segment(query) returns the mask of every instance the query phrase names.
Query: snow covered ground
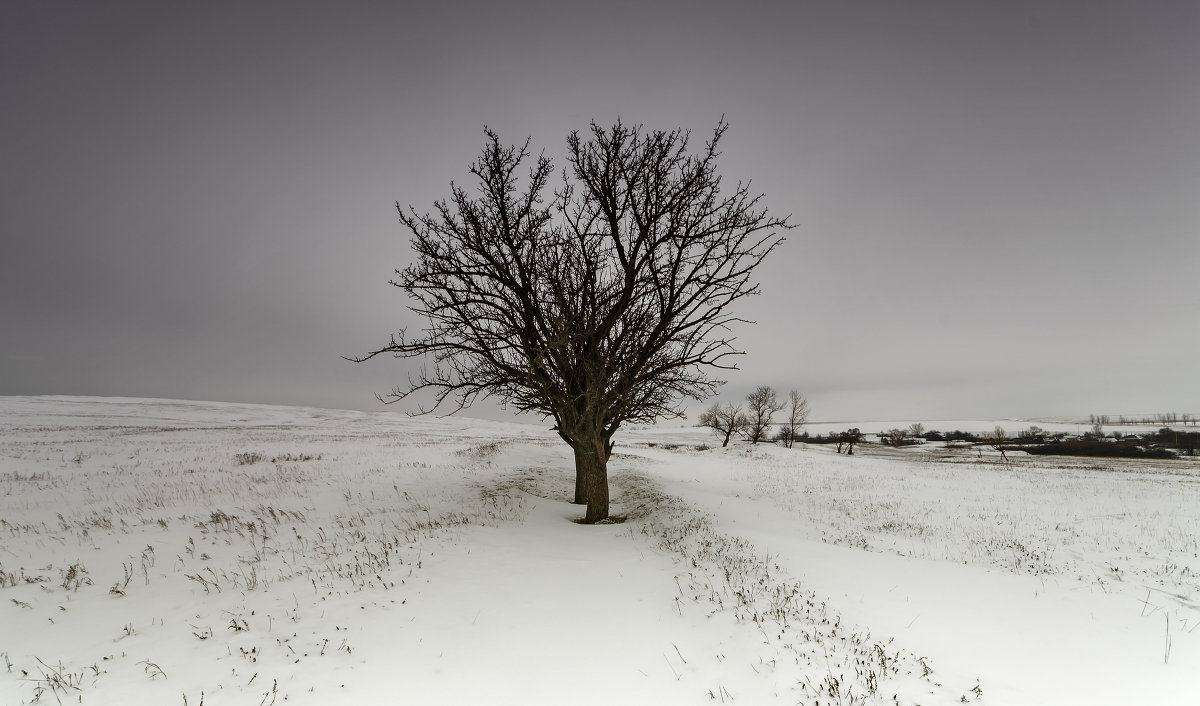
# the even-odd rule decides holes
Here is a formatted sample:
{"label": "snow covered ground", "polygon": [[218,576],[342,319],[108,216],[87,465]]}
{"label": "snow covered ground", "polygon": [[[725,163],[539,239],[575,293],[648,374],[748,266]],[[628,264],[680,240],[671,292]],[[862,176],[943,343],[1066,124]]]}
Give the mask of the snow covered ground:
{"label": "snow covered ground", "polygon": [[[896,450],[867,445],[848,458],[829,447],[717,446],[701,429],[636,429],[621,434],[610,466],[617,523],[590,527],[574,523],[583,510],[567,503],[574,485],[569,452],[545,426],[342,411],[158,400],[5,397],[0,406],[0,704],[48,703],[121,704],[678,704],[715,702],[813,704],[1198,704],[1200,693],[1200,469],[1196,462],[1014,457],[1012,462],[936,444]],[[925,422],[926,428],[1022,430],[1021,423]]]}

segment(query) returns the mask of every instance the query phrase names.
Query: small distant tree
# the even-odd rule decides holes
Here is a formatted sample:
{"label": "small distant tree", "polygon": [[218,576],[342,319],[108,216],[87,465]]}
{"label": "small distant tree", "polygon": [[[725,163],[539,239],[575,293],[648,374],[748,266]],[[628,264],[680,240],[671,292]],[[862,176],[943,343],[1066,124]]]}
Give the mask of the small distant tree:
{"label": "small distant tree", "polygon": [[919,423],[912,423],[909,428],[908,431],[911,436],[915,438],[920,438],[924,436],[925,430],[923,424]]}
{"label": "small distant tree", "polygon": [[733,434],[744,432],[749,422],[741,406],[728,403],[723,406],[715,402],[699,416],[699,423],[703,426],[710,428],[713,432],[723,436],[722,448],[727,446]]}
{"label": "small distant tree", "polygon": [[847,455],[853,455],[854,446],[863,440],[863,435],[858,428],[852,428],[846,432],[847,450]]}
{"label": "small distant tree", "polygon": [[792,448],[800,433],[800,429],[807,421],[809,413],[809,405],[804,396],[796,390],[791,390],[785,408],[787,416],[780,426],[780,430],[777,439],[782,441],[786,448]]}
{"label": "small distant tree", "polygon": [[1027,442],[1040,442],[1044,440],[1045,436],[1044,430],[1037,426],[1031,426],[1026,430],[1018,432],[1018,438]]}
{"label": "small distant tree", "polygon": [[909,431],[897,428],[893,428],[884,433],[884,439],[886,443],[894,447],[899,447],[903,445]]}
{"label": "small distant tree", "polygon": [[1000,453],[1001,456],[1006,464],[1009,460],[1006,455],[1005,449],[1009,440],[1006,432],[1001,426],[996,426],[992,432],[988,432],[983,435],[983,439],[985,443]]}
{"label": "small distant tree", "polygon": [[854,446],[862,441],[863,435],[858,428],[853,428],[841,433],[838,437],[838,441],[837,452],[840,454],[843,444],[846,446],[846,455],[853,455],[853,450]]}
{"label": "small distant tree", "polygon": [[1109,417],[1106,415],[1090,415],[1089,421],[1092,425],[1091,434],[1097,439],[1102,439],[1105,435],[1103,427],[1109,423]]}
{"label": "small distant tree", "polygon": [[748,423],[744,432],[747,439],[752,443],[758,443],[765,439],[774,414],[782,410],[787,404],[778,401],[775,390],[769,386],[759,386],[746,397]]}

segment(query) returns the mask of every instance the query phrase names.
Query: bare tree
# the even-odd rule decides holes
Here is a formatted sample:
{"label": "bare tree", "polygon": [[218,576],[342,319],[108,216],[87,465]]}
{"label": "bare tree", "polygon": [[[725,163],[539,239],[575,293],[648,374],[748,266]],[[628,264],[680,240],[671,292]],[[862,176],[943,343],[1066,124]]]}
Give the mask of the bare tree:
{"label": "bare tree", "polygon": [[547,156],[531,158],[528,144],[506,147],[490,129],[482,154],[469,170],[478,183],[474,193],[452,183],[450,200],[435,202],[433,215],[399,208],[401,222],[412,231],[416,259],[391,282],[411,296],[410,309],[426,321],[416,337],[399,331],[386,346],[353,360],[362,361],[384,353],[426,359],[427,365],[383,400],[396,401],[425,390],[433,393],[432,412],[448,401],[458,411],[481,397],[496,396],[514,409],[552,418],[559,436],[575,450],[576,501],[588,503],[584,522],[597,522],[609,516],[607,465],[615,434],[623,423],[683,417],[680,398],[705,399],[721,384],[709,371],[734,368],[730,325],[742,321],[730,306],[760,290],[751,273],[779,244],[788,219],[772,217],[744,182],[724,191],[716,168],[718,143],[728,127],[722,120],[707,143],[693,154],[688,151],[690,133],[681,130],[649,131],[619,122],[608,128],[592,123],[588,134],[570,133],[561,184],[548,194],[553,168]]}
{"label": "bare tree", "polygon": [[895,447],[901,447],[908,435],[908,431],[903,429],[893,428],[884,433],[884,438],[888,444]]}
{"label": "bare tree", "polygon": [[1005,449],[1009,440],[1006,432],[1001,426],[996,426],[992,432],[988,432],[983,435],[984,442],[999,452],[1005,464],[1009,462]]}
{"label": "bare tree", "polygon": [[[854,446],[862,441],[863,435],[859,428],[853,428],[841,433],[839,441],[845,443],[847,448],[846,455],[853,455],[853,450]],[[841,444],[840,442],[838,448],[840,453]]]}
{"label": "bare tree", "polygon": [[723,436],[722,448],[727,446],[733,434],[744,432],[749,422],[741,406],[727,403],[723,406],[715,402],[699,416],[699,423],[704,426]]}
{"label": "bare tree", "polygon": [[792,448],[799,435],[799,430],[807,421],[809,413],[809,405],[804,396],[798,390],[791,390],[785,406],[787,417],[780,425],[778,439],[782,440],[786,448]]}
{"label": "bare tree", "polygon": [[746,397],[748,422],[744,434],[751,443],[758,443],[765,439],[774,415],[785,407],[785,403],[778,402],[775,390],[768,386],[759,386]]}
{"label": "bare tree", "polygon": [[1018,439],[1029,442],[1040,443],[1045,440],[1045,431],[1037,425],[1031,426],[1026,430],[1018,433]]}
{"label": "bare tree", "polygon": [[912,423],[908,430],[909,435],[915,438],[923,437],[925,429],[922,423]]}

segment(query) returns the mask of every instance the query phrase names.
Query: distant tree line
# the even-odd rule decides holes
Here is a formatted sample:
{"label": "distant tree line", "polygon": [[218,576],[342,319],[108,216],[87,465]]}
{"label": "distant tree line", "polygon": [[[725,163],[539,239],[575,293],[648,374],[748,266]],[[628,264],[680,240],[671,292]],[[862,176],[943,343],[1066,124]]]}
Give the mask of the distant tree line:
{"label": "distant tree line", "polygon": [[879,437],[883,444],[896,447],[921,444],[924,439],[925,429],[922,423],[913,423],[906,429],[894,428],[880,434]]}
{"label": "distant tree line", "polygon": [[[1145,417],[1134,417],[1118,416],[1116,423],[1120,425],[1152,425],[1165,426],[1178,424],[1196,426],[1198,422],[1196,414],[1186,414],[1172,413],[1161,413]],[[1108,417],[1104,415],[1105,424],[1107,424]],[[1093,424],[1096,415],[1092,415]]]}
{"label": "distant tree line", "polygon": [[[1170,458],[1179,455],[1195,456],[1200,447],[1200,432],[1179,431],[1164,427],[1152,434],[1132,434],[1116,431],[1107,436],[1103,431],[1103,424],[1107,423],[1107,417],[1097,416],[1091,419],[1092,429],[1080,435],[1063,432],[1049,432],[1037,426],[1018,432],[1016,438],[1009,438],[999,426],[992,432],[978,434],[960,431],[942,432],[933,429],[919,436],[926,441],[961,442],[977,445],[989,445],[1004,454],[1005,450],[1018,450],[1037,455],[1063,455],[1144,458]],[[895,429],[880,436],[885,444],[896,445],[898,437]],[[907,437],[900,443],[912,443],[912,437]]]}
{"label": "distant tree line", "polygon": [[[892,446],[902,446],[935,441],[991,446],[1006,459],[1006,450],[1018,450],[1037,455],[1062,455],[1141,458],[1171,458],[1177,455],[1195,456],[1200,449],[1200,433],[1163,427],[1153,434],[1133,434],[1116,431],[1106,435],[1103,428],[1110,420],[1106,415],[1093,415],[1089,420],[1093,428],[1080,435],[1063,432],[1049,432],[1037,426],[1018,432],[1015,438],[1010,438],[1001,426],[990,432],[976,433],[957,430],[946,432],[935,430],[924,431],[919,423],[906,430],[892,429],[878,435],[882,444]],[[820,439],[808,443],[829,443],[833,440]]]}
{"label": "distant tree line", "polygon": [[836,446],[836,452],[841,454],[844,448],[847,455],[853,455],[854,446],[864,442],[866,436],[857,428],[852,428],[845,431],[837,432],[831,432],[823,436],[819,436],[807,437],[803,439],[805,443],[822,444],[831,444]]}
{"label": "distant tree line", "polygon": [[1020,433],[1013,448],[1037,455],[1060,455],[1139,458],[1172,458],[1178,455],[1195,456],[1200,446],[1200,432],[1178,431],[1166,426],[1151,434],[1132,434],[1115,431],[1109,436],[1103,432],[1102,425],[1107,421],[1106,417],[1093,418],[1093,429],[1077,437],[1063,433],[1048,433],[1036,426]]}
{"label": "distant tree line", "polygon": [[[726,447],[736,435],[751,443],[781,443],[787,448],[792,448],[796,442],[836,445],[836,452],[852,455],[855,446],[865,441],[865,435],[857,428],[815,436],[801,429],[808,421],[810,410],[808,401],[798,390],[792,390],[786,398],[780,398],[776,390],[769,386],[759,386],[747,395],[743,403],[714,403],[699,416],[700,425],[709,428],[722,439],[722,446]],[[924,430],[919,424],[914,426],[918,432]]]}
{"label": "distant tree line", "polygon": [[[923,424],[915,423],[906,428],[894,428],[877,434],[879,443],[886,446],[901,447],[930,442],[961,443],[976,446],[990,446],[1007,462],[1007,451],[1018,450],[1037,455],[1062,455],[1141,458],[1172,458],[1178,455],[1195,456],[1200,448],[1200,433],[1163,427],[1153,434],[1136,434],[1117,431],[1107,434],[1103,428],[1112,422],[1108,415],[1090,415],[1091,429],[1081,434],[1048,431],[1033,425],[1011,438],[1000,425],[988,432],[926,430]],[[790,449],[795,442],[835,446],[837,452],[853,455],[855,446],[866,442],[866,437],[858,427],[815,436],[801,429],[808,419],[809,406],[803,395],[793,390],[787,399],[781,400],[775,390],[768,386],[760,386],[748,395],[743,403],[714,403],[700,415],[699,423],[720,436],[725,447],[736,435],[751,443],[780,442]],[[1192,415],[1160,415],[1183,423],[1194,422]],[[1134,423],[1120,416],[1118,423]],[[775,422],[781,412],[783,421]]]}
{"label": "distant tree line", "polygon": [[[781,442],[789,449],[801,436],[801,429],[808,419],[809,407],[807,400],[799,391],[792,390],[786,399],[779,399],[777,392],[771,386],[759,386],[745,397],[745,406],[740,403],[714,403],[699,416],[699,424],[709,428],[723,439],[722,447],[727,446],[733,435],[739,435],[750,443]],[[770,431],[777,414],[784,414],[773,436]]]}

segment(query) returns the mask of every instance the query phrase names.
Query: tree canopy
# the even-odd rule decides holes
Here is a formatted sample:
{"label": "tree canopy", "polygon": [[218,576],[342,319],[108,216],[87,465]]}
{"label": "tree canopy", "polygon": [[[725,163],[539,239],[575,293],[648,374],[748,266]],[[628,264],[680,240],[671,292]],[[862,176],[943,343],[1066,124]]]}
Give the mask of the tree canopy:
{"label": "tree canopy", "polygon": [[417,336],[401,331],[386,345],[354,360],[362,361],[383,353],[426,359],[427,365],[383,400],[396,402],[425,389],[433,392],[431,411],[449,403],[457,411],[483,396],[497,397],[515,409],[551,417],[560,436],[575,450],[577,472],[576,501],[588,503],[587,523],[608,516],[607,464],[613,436],[623,423],[684,416],[681,399],[706,399],[721,382],[711,372],[734,367],[730,325],[743,321],[730,305],[760,290],[751,273],[779,244],[788,219],[772,217],[744,182],[725,190],[717,170],[718,144],[728,125],[722,120],[700,150],[689,153],[690,133],[684,130],[652,131],[618,122],[607,128],[593,122],[586,134],[572,131],[567,140],[566,165],[553,189],[554,167],[546,155],[533,156],[528,145],[506,146],[495,132],[486,129],[486,146],[469,170],[476,183],[473,192],[452,183],[450,199],[436,202],[432,214],[397,205],[401,221],[411,232],[416,259],[391,281],[411,297],[410,308],[426,322]]}

